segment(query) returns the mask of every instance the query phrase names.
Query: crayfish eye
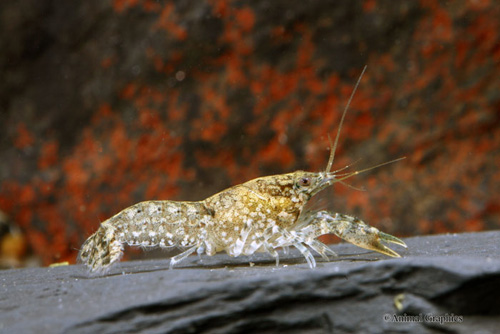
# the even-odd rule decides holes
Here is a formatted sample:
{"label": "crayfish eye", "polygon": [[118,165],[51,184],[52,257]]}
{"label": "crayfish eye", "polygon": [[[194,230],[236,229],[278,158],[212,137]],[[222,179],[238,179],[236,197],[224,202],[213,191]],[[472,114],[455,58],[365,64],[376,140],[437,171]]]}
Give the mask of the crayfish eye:
{"label": "crayfish eye", "polygon": [[304,177],[299,179],[299,185],[302,187],[306,187],[310,185],[311,183],[311,182],[310,178]]}

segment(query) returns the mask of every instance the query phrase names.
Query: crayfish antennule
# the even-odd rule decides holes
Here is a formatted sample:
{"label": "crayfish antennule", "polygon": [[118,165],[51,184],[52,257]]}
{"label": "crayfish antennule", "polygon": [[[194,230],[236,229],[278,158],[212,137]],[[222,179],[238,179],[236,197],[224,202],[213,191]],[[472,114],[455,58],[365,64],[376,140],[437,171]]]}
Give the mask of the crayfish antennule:
{"label": "crayfish antennule", "polygon": [[389,161],[387,161],[383,163],[360,170],[356,171],[351,172],[353,173],[348,173],[348,174],[336,180],[339,182],[351,177],[365,172],[373,169],[377,168],[393,163],[397,162],[406,158],[407,157],[402,157]]}
{"label": "crayfish antennule", "polygon": [[329,134],[328,133],[328,138],[330,146],[330,153],[329,158],[325,172],[325,173],[329,173],[331,170],[332,165],[333,163],[335,152],[335,147],[333,142]]}

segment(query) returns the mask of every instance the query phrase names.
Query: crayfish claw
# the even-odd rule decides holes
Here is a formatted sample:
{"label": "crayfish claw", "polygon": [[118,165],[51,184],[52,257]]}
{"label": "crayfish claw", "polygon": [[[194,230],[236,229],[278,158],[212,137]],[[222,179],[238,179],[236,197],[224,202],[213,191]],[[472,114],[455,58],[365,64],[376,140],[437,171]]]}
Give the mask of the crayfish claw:
{"label": "crayfish claw", "polygon": [[[382,243],[383,242],[389,243],[393,243],[401,246],[407,249],[407,246],[402,240],[398,238],[383,232],[377,230],[377,233],[373,237],[370,244],[371,247],[364,247],[392,257],[402,257],[398,253],[393,250]],[[357,246],[363,247],[363,245],[359,245]]]}
{"label": "crayfish claw", "polygon": [[318,234],[322,234],[333,233],[342,239],[362,248],[375,251],[392,257],[401,257],[398,253],[382,243],[393,243],[401,246],[407,248],[405,242],[398,238],[386,233],[379,231],[377,228],[373,227],[354,217],[337,213],[330,213],[326,211],[322,211],[317,214],[316,222],[317,226]]}
{"label": "crayfish claw", "polygon": [[398,238],[389,234],[379,231],[379,237],[383,240],[381,241],[393,243],[401,246],[405,248],[408,248],[405,242]]}
{"label": "crayfish claw", "polygon": [[407,246],[401,239],[380,231],[376,228],[365,225],[362,229],[358,229],[358,231],[363,231],[352,238],[346,238],[346,240],[358,246],[366,249],[375,251],[388,256],[395,257],[401,257],[401,255],[392,249],[383,244],[383,242],[388,243],[393,243],[407,248]]}

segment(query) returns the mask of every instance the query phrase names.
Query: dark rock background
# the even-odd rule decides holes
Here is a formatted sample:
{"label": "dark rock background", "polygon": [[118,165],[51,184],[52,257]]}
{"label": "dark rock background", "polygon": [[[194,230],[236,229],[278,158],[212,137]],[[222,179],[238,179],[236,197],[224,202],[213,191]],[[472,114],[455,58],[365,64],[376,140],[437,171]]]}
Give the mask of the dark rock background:
{"label": "dark rock background", "polygon": [[[310,269],[297,251],[281,258],[282,264],[277,268],[272,258],[264,255],[234,258],[221,254],[211,257],[203,257],[201,265],[196,257],[192,257],[178,269],[168,270],[168,260],[160,260],[121,262],[105,277],[89,277],[82,266],[4,270],[0,278],[0,333],[218,333],[475,333],[490,334],[497,333],[500,325],[500,293],[498,287],[500,276],[499,245],[500,231],[487,232],[418,237],[405,239],[409,247],[402,259],[389,259],[381,255],[366,252],[352,245],[344,244],[332,247],[341,256],[331,262],[319,262],[317,269]],[[422,321],[393,321],[395,316],[419,316],[422,313]]]}
{"label": "dark rock background", "polygon": [[82,242],[103,220],[135,202],[151,199],[200,200],[229,186],[261,175],[288,172],[299,168],[322,170],[328,158],[328,134],[334,138],[343,108],[364,65],[369,65],[344,124],[335,166],[339,167],[363,159],[354,168],[361,168],[406,155],[407,160],[372,171],[349,181],[353,186],[366,188],[366,193],[339,186],[325,195],[325,207],[357,216],[391,234],[402,236],[447,232],[498,229],[500,222],[500,128],[500,5],[493,1],[306,1],[219,1],[87,0],[83,1],[21,0],[0,2],[0,207],[21,230],[30,248],[44,265],[56,261],[73,261]]}

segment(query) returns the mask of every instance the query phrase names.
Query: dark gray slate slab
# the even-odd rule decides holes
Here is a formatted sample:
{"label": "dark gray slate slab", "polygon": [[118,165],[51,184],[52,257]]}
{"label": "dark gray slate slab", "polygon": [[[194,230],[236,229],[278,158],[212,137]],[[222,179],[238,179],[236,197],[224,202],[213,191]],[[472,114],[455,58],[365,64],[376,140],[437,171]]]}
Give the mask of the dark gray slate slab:
{"label": "dark gray slate slab", "polygon": [[[393,259],[366,252],[347,243],[331,247],[342,256],[331,262],[318,262],[318,268],[311,271],[297,253],[293,252],[276,268],[274,261],[263,255],[233,259],[223,255],[204,257],[201,265],[196,257],[190,258],[180,269],[168,270],[168,260],[122,262],[105,277],[89,277],[82,266],[9,270],[0,272],[1,291],[0,300],[0,331],[7,333],[333,333],[497,333],[500,327],[500,231],[407,238],[409,250],[401,252],[405,258]],[[395,316],[401,315],[414,316],[423,315],[422,321],[416,321],[394,322]],[[438,317],[429,322],[428,315]]]}

